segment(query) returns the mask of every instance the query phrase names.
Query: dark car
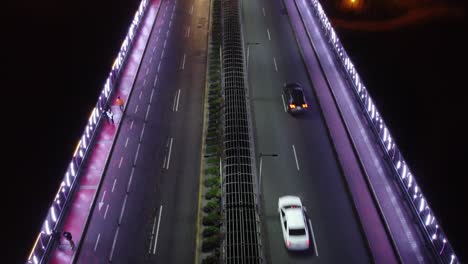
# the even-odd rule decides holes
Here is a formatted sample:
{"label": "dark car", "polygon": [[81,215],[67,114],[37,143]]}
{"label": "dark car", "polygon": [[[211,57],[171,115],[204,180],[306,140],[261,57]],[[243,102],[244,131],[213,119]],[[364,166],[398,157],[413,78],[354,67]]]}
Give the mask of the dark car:
{"label": "dark car", "polygon": [[284,86],[283,90],[287,106],[288,111],[292,114],[297,114],[305,112],[305,111],[308,107],[308,105],[304,95],[303,89],[301,85],[297,83],[289,83]]}

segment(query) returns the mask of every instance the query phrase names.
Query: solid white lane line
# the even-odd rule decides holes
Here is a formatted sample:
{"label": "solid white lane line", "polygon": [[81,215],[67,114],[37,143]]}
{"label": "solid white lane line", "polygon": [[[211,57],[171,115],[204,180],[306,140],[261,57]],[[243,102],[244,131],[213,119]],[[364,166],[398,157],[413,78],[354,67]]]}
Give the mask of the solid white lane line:
{"label": "solid white lane line", "polygon": [[152,100],[154,92],[155,89],[153,87],[150,98],[150,103],[152,103]]}
{"label": "solid white lane line", "polygon": [[150,245],[148,250],[148,254],[152,253],[151,252],[152,247],[154,238],[155,238],[154,234],[156,226],[156,222],[157,222],[156,220],[158,219],[157,215],[155,215],[152,229],[151,236]]}
{"label": "solid white lane line", "polygon": [[[155,48],[154,46],[152,51],[154,54],[155,50],[156,46]],[[157,40],[156,39],[156,41],[157,41]]]}
{"label": "solid white lane line", "polygon": [[178,109],[180,95],[181,90],[179,88],[177,98],[176,108],[175,110],[177,113]]}
{"label": "solid white lane line", "polygon": [[145,121],[147,121],[150,108],[150,104],[148,104],[147,109],[145,116]]}
{"label": "solid white lane line", "polygon": [[131,123],[130,129],[132,129],[134,122],[133,120]]}
{"label": "solid white lane line", "polygon": [[104,215],[104,221],[106,219],[107,211],[108,213],[109,203],[108,205],[107,203],[106,208]]}
{"label": "solid white lane line", "polygon": [[163,168],[166,168],[167,155],[166,157],[165,155],[163,162]]}
{"label": "solid white lane line", "polygon": [[[153,87],[155,87],[158,79],[158,75],[156,75],[153,85]],[[159,73],[159,69],[158,67],[158,71]]]}
{"label": "solid white lane line", "polygon": [[129,138],[130,137],[127,137],[126,142],[124,147],[126,148],[128,144]]}
{"label": "solid white lane line", "polygon": [[155,254],[156,250],[157,243],[158,239],[159,230],[160,226],[161,215],[162,213],[163,207],[161,204],[160,208],[158,222],[157,229],[155,237],[155,241],[153,249],[153,254]]}
{"label": "solid white lane line", "polygon": [[127,192],[128,192],[131,185],[132,180],[135,169],[134,167],[133,167],[130,175],[127,187]]}
{"label": "solid white lane line", "polygon": [[164,42],[163,48],[165,48],[167,43],[167,38]]}
{"label": "solid white lane line", "polygon": [[311,221],[312,220],[308,219],[311,230],[313,241],[315,253],[318,258],[319,254],[317,248],[315,237]]}
{"label": "solid white lane line", "polygon": [[147,85],[146,84],[146,77],[143,82],[143,86]]}
{"label": "solid white lane line", "polygon": [[150,62],[149,60],[150,64],[152,62],[152,58],[154,57],[150,57]]}
{"label": "solid white lane line", "polygon": [[115,233],[113,242],[109,258],[109,261],[112,261],[113,251],[114,253],[115,246],[119,231],[119,227],[117,227],[116,233]]}
{"label": "solid white lane line", "polygon": [[192,3],[192,5],[190,10],[190,14],[194,13],[193,12],[194,7]]}
{"label": "solid white lane line", "polygon": [[161,64],[161,60],[158,65],[157,72],[159,73],[160,68]]}
{"label": "solid white lane line", "polygon": [[143,123],[143,127],[140,135],[140,139],[139,139],[141,143],[143,137],[146,124],[147,123]]}
{"label": "solid white lane line", "polygon": [[186,54],[184,53],[182,65],[181,69],[184,69],[185,62],[186,56]]}
{"label": "solid white lane line", "polygon": [[296,153],[295,147],[296,146],[292,145],[294,155],[297,168],[297,170],[300,170],[299,167],[298,161]]}
{"label": "solid white lane line", "polygon": [[275,57],[273,57],[275,69],[276,73],[278,70],[277,65]]}
{"label": "solid white lane line", "polygon": [[122,156],[119,162],[118,168],[121,168],[121,165],[123,160],[123,156]]}
{"label": "solid white lane line", "polygon": [[99,241],[100,237],[100,232],[97,237],[97,239],[94,247],[94,251],[96,251]]}
{"label": "solid white lane line", "polygon": [[140,99],[141,101],[142,91],[140,91],[139,97],[139,101]]}
{"label": "solid white lane line", "polygon": [[105,199],[106,191],[104,191],[103,196],[102,195],[101,200],[98,204],[98,211],[99,209],[99,212],[102,207],[104,199]]}
{"label": "solid white lane line", "polygon": [[114,181],[113,186],[111,192],[113,192],[116,184],[117,178],[115,178]]}
{"label": "solid white lane line", "polygon": [[139,105],[137,105],[135,109],[134,113],[137,113]]}
{"label": "solid white lane line", "polygon": [[283,103],[284,111],[287,112],[287,110],[284,98],[283,94],[281,94],[282,101]]}
{"label": "solid white lane line", "polygon": [[262,11],[264,18],[266,16],[265,11],[264,7],[263,9],[262,7]]}
{"label": "solid white lane line", "polygon": [[161,54],[161,59],[163,59],[165,50],[164,48]]}
{"label": "solid white lane line", "polygon": [[268,39],[271,41],[270,33],[268,27],[267,29]]}
{"label": "solid white lane line", "polygon": [[119,220],[119,222],[120,224],[125,210],[126,204],[127,199],[128,195],[125,195],[124,201],[123,204],[120,215]]}
{"label": "solid white lane line", "polygon": [[170,161],[171,157],[171,153],[172,149],[173,138],[171,138],[170,143],[169,149],[168,160],[166,165],[167,165],[166,169],[169,169]]}
{"label": "solid white lane line", "polygon": [[146,74],[147,76],[149,72],[149,68],[147,68],[145,76]]}
{"label": "solid white lane line", "polygon": [[140,148],[141,144],[139,143],[137,147],[137,150],[135,156],[133,165],[134,164],[135,165],[138,158]]}
{"label": "solid white lane line", "polygon": [[175,111],[175,107],[177,99],[177,94],[174,98],[173,104],[173,108],[172,109],[174,113]]}

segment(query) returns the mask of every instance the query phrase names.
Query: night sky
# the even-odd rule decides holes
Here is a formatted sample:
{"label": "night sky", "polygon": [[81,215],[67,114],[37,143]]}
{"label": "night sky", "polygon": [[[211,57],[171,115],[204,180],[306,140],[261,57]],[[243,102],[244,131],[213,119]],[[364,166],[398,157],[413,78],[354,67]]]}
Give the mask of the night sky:
{"label": "night sky", "polygon": [[[26,1],[17,1],[14,7],[2,8],[2,43],[0,56],[2,63],[2,95],[4,119],[2,126],[4,132],[2,178],[7,180],[3,185],[3,213],[6,236],[8,263],[24,263],[60,183],[92,109],[102,88],[138,5],[140,0],[60,1]],[[466,135],[468,92],[466,65],[468,61],[466,33],[467,11],[463,17],[454,19],[444,17],[390,31],[374,32],[338,29],[339,35],[396,140],[436,214],[459,256],[466,262],[467,228],[459,228],[463,223],[467,223],[467,185],[465,163],[468,157]]]}

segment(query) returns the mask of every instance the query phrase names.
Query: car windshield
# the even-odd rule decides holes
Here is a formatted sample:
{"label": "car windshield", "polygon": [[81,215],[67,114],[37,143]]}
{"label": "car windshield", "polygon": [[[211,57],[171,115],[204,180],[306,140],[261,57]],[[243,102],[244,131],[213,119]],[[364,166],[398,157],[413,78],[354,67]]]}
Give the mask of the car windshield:
{"label": "car windshield", "polygon": [[303,92],[299,89],[294,89],[291,91],[292,95],[294,101],[299,104],[303,104],[304,103]]}
{"label": "car windshield", "polygon": [[298,236],[305,235],[306,233],[304,228],[300,228],[302,229],[289,229],[289,235],[292,236]]}
{"label": "car windshield", "polygon": [[297,205],[286,205],[282,208],[286,209],[295,208],[301,208],[301,206]]}

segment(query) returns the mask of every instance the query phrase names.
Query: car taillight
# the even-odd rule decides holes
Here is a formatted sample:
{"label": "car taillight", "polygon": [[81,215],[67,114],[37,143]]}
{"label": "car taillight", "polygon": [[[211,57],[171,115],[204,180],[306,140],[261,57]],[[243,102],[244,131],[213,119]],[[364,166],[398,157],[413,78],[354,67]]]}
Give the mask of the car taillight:
{"label": "car taillight", "polygon": [[307,108],[309,106],[306,104],[302,104],[303,109],[304,108]]}
{"label": "car taillight", "polygon": [[306,240],[306,245],[309,246],[310,242],[309,240]]}
{"label": "car taillight", "polygon": [[291,242],[289,241],[287,241],[287,247],[290,247],[291,246]]}
{"label": "car taillight", "polygon": [[295,104],[291,104],[289,105],[291,109],[297,108],[296,107],[296,105]]}

